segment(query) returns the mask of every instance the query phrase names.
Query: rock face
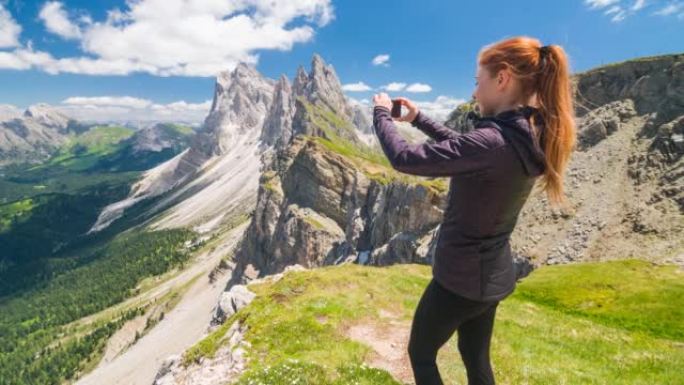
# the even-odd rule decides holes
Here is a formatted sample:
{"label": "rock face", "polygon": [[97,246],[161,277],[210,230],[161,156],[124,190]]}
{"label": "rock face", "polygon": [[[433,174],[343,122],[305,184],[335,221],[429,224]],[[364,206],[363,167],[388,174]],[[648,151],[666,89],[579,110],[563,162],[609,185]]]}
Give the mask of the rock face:
{"label": "rock face", "polygon": [[643,58],[596,68],[576,75],[577,101],[577,115],[581,116],[596,108],[614,101],[629,99],[633,100],[636,112],[640,115],[653,114],[654,124],[663,124],[681,115],[684,108],[684,54],[677,54]]}
{"label": "rock face", "polygon": [[219,300],[214,317],[212,321],[213,324],[220,324],[224,323],[226,319],[230,317],[243,307],[251,302],[254,298],[255,294],[247,289],[247,287],[243,285],[234,285],[230,290],[223,292]]}
{"label": "rock face", "polygon": [[203,127],[202,133],[209,145],[206,149],[210,151],[212,155],[219,155],[224,154],[231,150],[237,136],[252,132],[260,132],[273,98],[275,82],[262,76],[253,66],[240,62],[232,72],[223,72],[219,74],[216,83],[212,107]]}
{"label": "rock face", "polygon": [[578,139],[578,147],[571,160],[565,184],[574,212],[567,216],[550,210],[542,195],[530,200],[522,214],[512,238],[512,245],[539,263],[555,264],[583,260],[599,260],[631,257],[648,259],[660,263],[674,259],[684,246],[681,235],[684,230],[684,149],[682,143],[684,120],[684,55],[679,54],[637,59],[597,68],[574,76]]}
{"label": "rock face", "polygon": [[[358,169],[357,165],[344,156],[329,150],[315,140],[297,134],[290,145],[277,151],[261,177],[256,206],[252,221],[236,253],[236,264],[232,284],[279,272],[289,265],[299,264],[308,268],[361,259],[364,263],[388,264],[400,261],[428,263],[426,254],[431,237],[427,236],[439,223],[445,204],[445,194],[420,184],[384,183],[371,178]],[[417,250],[422,245],[426,246],[421,249],[422,253]]]}
{"label": "rock face", "polygon": [[274,88],[273,102],[266,117],[260,138],[265,145],[272,146],[276,145],[281,146],[286,143],[290,142],[292,134],[292,120],[294,113],[293,92],[288,78],[283,74]]}
{"label": "rock face", "polygon": [[5,107],[0,113],[0,165],[15,162],[40,162],[47,159],[63,144],[68,140],[71,135],[76,135],[87,130],[88,127],[81,124],[54,108],[46,104],[38,104],[29,107],[21,116],[16,116],[16,111]]}

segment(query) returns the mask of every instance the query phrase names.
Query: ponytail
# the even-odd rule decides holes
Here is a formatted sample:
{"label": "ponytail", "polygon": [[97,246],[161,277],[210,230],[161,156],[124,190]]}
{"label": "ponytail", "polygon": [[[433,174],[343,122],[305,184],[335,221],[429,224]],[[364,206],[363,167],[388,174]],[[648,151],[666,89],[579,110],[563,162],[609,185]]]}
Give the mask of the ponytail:
{"label": "ponytail", "polygon": [[[575,148],[576,140],[576,131],[572,95],[567,58],[563,49],[557,45],[550,45],[547,52],[541,54],[541,71],[536,89],[539,113],[544,129],[542,134],[543,138],[540,142],[546,158],[546,167],[542,181],[550,202],[555,205],[568,205],[564,192],[563,181],[571,153]],[[538,123],[533,119],[533,124]]]}
{"label": "ponytail", "polygon": [[531,116],[531,124],[536,139],[545,154],[545,170],[541,180],[542,188],[546,193],[550,203],[554,206],[567,207],[567,200],[565,195],[563,182],[568,162],[576,144],[576,131],[572,87],[569,75],[569,66],[567,56],[562,47],[557,45],[542,46],[538,39],[522,36],[507,39],[484,47],[478,57],[478,63],[486,68],[493,74],[508,67],[521,84],[521,101],[524,105],[535,97],[539,113]]}

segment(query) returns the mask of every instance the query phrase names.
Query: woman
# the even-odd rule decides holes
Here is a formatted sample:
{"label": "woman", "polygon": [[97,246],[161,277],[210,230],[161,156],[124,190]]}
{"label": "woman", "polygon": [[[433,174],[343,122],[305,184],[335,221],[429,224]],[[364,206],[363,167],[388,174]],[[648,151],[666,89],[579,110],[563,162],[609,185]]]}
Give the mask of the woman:
{"label": "woman", "polygon": [[384,152],[395,170],[416,175],[451,177],[447,205],[439,231],[432,269],[432,279],[421,297],[414,316],[408,349],[416,385],[443,384],[436,363],[437,351],[457,330],[459,350],[466,369],[469,385],[495,383],[489,353],[496,308],[500,302],[514,291],[516,280],[509,240],[521,209],[539,178],[551,204],[565,207],[563,180],[567,164],[577,141],[567,56],[559,45],[542,46],[537,39],[523,36],[507,39],[484,47],[478,55],[477,80],[473,95],[480,113],[473,130],[461,135],[424,115],[409,99],[398,98],[409,113],[395,120],[409,122],[433,139],[436,143],[408,144],[397,132],[390,114],[392,103],[387,94],[374,95],[373,124]]}

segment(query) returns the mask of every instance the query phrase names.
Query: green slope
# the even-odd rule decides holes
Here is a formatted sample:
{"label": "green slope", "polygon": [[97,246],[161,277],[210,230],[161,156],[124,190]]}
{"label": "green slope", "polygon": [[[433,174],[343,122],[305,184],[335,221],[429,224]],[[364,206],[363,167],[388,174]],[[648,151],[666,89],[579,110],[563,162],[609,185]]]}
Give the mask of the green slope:
{"label": "green slope", "polygon": [[[682,315],[684,296],[683,274],[673,266],[654,266],[642,260],[618,261],[542,267],[520,282],[514,294],[500,304],[492,342],[492,361],[499,384],[683,384],[681,369],[684,365],[684,323]],[[279,282],[255,284],[248,286],[259,295],[217,330],[186,353],[186,364],[206,355],[211,356],[221,344],[223,334],[234,320],[241,319],[249,328],[245,337],[250,344],[248,369],[239,384],[400,384],[382,370],[370,368],[366,365],[371,349],[346,337],[342,331],[345,325],[361,322],[372,322],[382,325],[386,320],[380,317],[380,310],[392,312],[409,325],[418,301],[430,278],[430,267],[422,265],[396,265],[382,268],[353,265],[341,265],[300,272],[289,272]],[[438,362],[446,384],[466,384],[465,372],[459,357],[455,334],[440,352]]]}

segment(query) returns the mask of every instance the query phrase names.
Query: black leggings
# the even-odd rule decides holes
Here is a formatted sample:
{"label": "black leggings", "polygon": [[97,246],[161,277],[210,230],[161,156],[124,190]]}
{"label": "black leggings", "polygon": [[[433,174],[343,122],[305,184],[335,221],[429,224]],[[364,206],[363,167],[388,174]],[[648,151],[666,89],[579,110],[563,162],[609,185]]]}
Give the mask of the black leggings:
{"label": "black leggings", "polygon": [[468,376],[468,385],[494,385],[495,381],[490,362],[489,351],[496,309],[500,301],[488,302],[480,302],[465,298],[446,289],[433,278],[425,290],[416,309],[412,325],[408,351],[416,385],[444,385],[436,364],[437,352],[458,329],[458,347]]}

